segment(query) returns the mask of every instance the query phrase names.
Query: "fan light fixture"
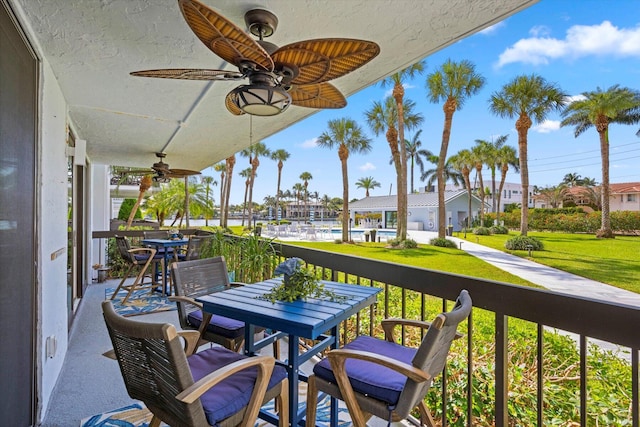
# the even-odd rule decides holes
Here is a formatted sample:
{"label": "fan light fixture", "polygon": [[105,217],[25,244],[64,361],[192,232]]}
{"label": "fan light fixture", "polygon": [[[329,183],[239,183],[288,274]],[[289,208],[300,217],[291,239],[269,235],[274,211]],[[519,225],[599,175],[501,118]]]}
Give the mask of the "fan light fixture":
{"label": "fan light fixture", "polygon": [[279,114],[286,110],[291,103],[291,95],[280,86],[271,86],[263,84],[251,84],[249,85],[242,85],[234,89],[231,94],[231,100],[239,109],[248,114],[262,116],[271,116]]}

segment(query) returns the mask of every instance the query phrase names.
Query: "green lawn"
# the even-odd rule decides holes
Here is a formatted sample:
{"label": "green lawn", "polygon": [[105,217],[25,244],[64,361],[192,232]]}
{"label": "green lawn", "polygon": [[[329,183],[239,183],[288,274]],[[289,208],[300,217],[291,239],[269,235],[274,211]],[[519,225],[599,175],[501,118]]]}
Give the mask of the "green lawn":
{"label": "green lawn", "polygon": [[385,249],[385,243],[338,244],[331,242],[285,242],[294,245],[334,252],[381,260],[430,269],[454,273],[497,281],[534,287],[540,287],[532,283],[497,268],[477,258],[459,250],[438,247],[427,245],[419,245],[417,249],[395,250]]}
{"label": "green lawn", "polygon": [[[640,294],[640,237],[628,236],[618,236],[614,239],[596,239],[594,235],[541,232],[529,232],[528,235],[536,238],[543,242],[544,250],[532,252],[532,260],[539,263]],[[524,258],[528,258],[528,251],[510,251],[504,248],[504,241],[519,234],[512,231],[509,235],[476,236],[470,233],[467,234],[466,240],[493,248]],[[464,238],[463,234],[456,233],[455,237]]]}

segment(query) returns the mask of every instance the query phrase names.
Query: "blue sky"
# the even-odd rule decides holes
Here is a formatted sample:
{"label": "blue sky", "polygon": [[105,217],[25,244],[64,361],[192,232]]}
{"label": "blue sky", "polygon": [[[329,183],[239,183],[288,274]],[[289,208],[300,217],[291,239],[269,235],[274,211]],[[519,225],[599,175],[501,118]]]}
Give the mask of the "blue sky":
{"label": "blue sky", "polygon": [[[427,99],[425,86],[426,76],[437,69],[449,58],[455,61],[470,60],[486,79],[486,86],[454,114],[448,156],[473,145],[476,139],[491,140],[501,135],[508,135],[507,144],[517,149],[517,137],[513,120],[497,118],[487,109],[489,97],[518,75],[535,73],[556,84],[570,96],[616,84],[640,90],[640,0],[541,0],[539,3],[500,23],[426,58],[426,72],[407,84],[405,96],[417,103],[417,110],[425,116],[420,137],[422,147],[438,154],[442,135],[443,119],[442,104],[431,104]],[[263,141],[270,150],[285,149],[291,154],[282,171],[282,190],[291,189],[303,172],[309,172],[314,177],[309,183],[309,191],[332,197],[342,197],[341,171],[337,151],[317,147],[315,141],[327,128],[328,120],[345,117],[356,120],[372,140],[372,151],[367,154],[352,154],[348,160],[349,199],[364,197],[364,190],[354,187],[359,178],[371,176],[382,185],[370,195],[396,194],[394,169],[389,163],[390,151],[383,134],[376,138],[366,124],[364,113],[376,101],[382,101],[391,91],[375,84],[348,98],[348,106],[342,109],[321,111]],[[550,114],[547,122],[533,125],[528,138],[529,176],[531,185],[546,186],[557,185],[568,172],[601,181],[600,152],[597,132],[592,128],[575,139],[572,128],[559,128],[560,115]],[[635,135],[640,126],[613,125],[610,129],[610,178],[612,183],[640,181],[640,138]],[[261,159],[254,190],[254,202],[263,203],[264,196],[276,194],[277,164],[269,159]],[[241,204],[244,190],[243,181],[235,175],[231,204]],[[247,159],[238,157],[236,173],[249,165]],[[508,182],[520,182],[520,176],[511,170],[506,178]],[[218,174],[207,168],[203,173],[219,179]],[[416,170],[415,187],[424,186]],[[410,140],[416,131],[404,134]],[[486,180],[489,174],[486,170],[483,174]]]}

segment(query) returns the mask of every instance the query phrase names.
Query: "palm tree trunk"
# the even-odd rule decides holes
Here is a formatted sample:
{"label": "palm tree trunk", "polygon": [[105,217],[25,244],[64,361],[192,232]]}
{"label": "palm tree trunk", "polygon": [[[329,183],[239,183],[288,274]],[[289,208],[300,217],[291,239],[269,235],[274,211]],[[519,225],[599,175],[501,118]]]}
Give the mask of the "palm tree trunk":
{"label": "palm tree trunk", "polygon": [[184,177],[185,191],[185,201],[184,205],[185,219],[185,225],[188,229],[190,225],[189,220],[189,198],[188,181],[188,177],[186,176]]}
{"label": "palm tree trunk", "polygon": [[277,220],[278,220],[279,198],[280,194],[281,178],[281,174],[283,165],[282,161],[279,161],[278,166],[278,167],[277,190],[275,200],[275,210],[274,215],[276,219]]}
{"label": "palm tree trunk", "polygon": [[407,239],[407,219],[408,215],[407,208],[407,161],[406,146],[404,138],[404,119],[403,102],[404,89],[401,83],[397,82],[394,88],[394,96],[397,104],[398,120],[398,143],[400,147],[400,170],[398,184],[398,195],[397,228],[396,233],[397,237],[401,242]]}
{"label": "palm tree trunk", "polygon": [[471,188],[469,175],[470,175],[468,168],[464,168],[462,172],[463,172],[463,177],[467,188],[468,198],[468,211],[466,228],[469,229],[471,228],[472,206],[472,188]]}
{"label": "palm tree trunk", "polygon": [[613,238],[615,237],[611,228],[610,219],[610,203],[609,160],[608,125],[601,132],[599,128],[601,154],[602,170],[601,197],[602,201],[601,218],[601,229],[597,232],[596,237],[601,238]]}
{"label": "palm tree trunk", "polygon": [[445,103],[443,107],[445,118],[442,137],[441,147],[438,160],[437,171],[438,199],[438,238],[445,238],[446,234],[445,230],[447,218],[446,219],[445,199],[444,195],[445,189],[445,183],[444,170],[451,130],[452,122],[452,118],[456,108],[455,100],[449,98]]}
{"label": "palm tree trunk", "polygon": [[477,178],[478,176],[479,184],[479,195],[481,200],[480,221],[480,226],[484,228],[484,219],[485,199],[485,195],[483,179],[482,174],[482,164],[476,166]]}
{"label": "palm tree trunk", "polygon": [[520,231],[522,236],[527,236],[528,230],[528,209],[529,181],[528,170],[527,147],[527,133],[532,124],[531,120],[526,113],[522,113],[516,122],[516,129],[518,133],[519,158],[522,192],[521,215],[521,224]]}
{"label": "palm tree trunk", "polygon": [[508,165],[506,164],[502,166],[501,173],[501,181],[500,181],[498,193],[496,195],[497,202],[496,219],[496,220],[499,226],[500,224],[499,220],[500,216],[500,203],[505,182],[508,169]]}

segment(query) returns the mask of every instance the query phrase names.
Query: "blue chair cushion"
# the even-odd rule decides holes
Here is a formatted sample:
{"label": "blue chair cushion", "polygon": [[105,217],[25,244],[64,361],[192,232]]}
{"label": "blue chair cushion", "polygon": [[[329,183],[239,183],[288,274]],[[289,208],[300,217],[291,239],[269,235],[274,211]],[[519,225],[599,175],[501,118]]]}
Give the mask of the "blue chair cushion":
{"label": "blue chair cushion", "polygon": [[[253,390],[258,368],[253,367],[237,373],[213,387],[200,397],[209,424],[213,426],[239,411],[248,404]],[[188,362],[194,381],[199,380],[210,373],[231,363],[247,357],[221,347],[214,347],[197,353],[188,357]],[[270,390],[288,376],[284,367],[276,365],[271,376],[268,387]]]}
{"label": "blue chair cushion", "polygon": [[[209,324],[207,330],[213,333],[229,338],[234,339],[243,336],[245,323],[243,322],[217,315],[213,315]],[[188,322],[195,328],[199,328],[202,322],[202,313],[199,309],[187,315]]]}
{"label": "blue chair cushion", "polygon": [[[355,392],[367,395],[373,398],[393,405],[397,404],[401,392],[406,382],[406,377],[398,372],[374,363],[355,359],[347,359],[345,369]],[[416,349],[405,347],[398,344],[367,336],[360,336],[342,348],[347,349],[365,351],[383,355],[402,362],[410,364],[416,353]],[[332,383],[337,383],[331,368],[329,359],[325,358],[314,366],[313,370],[316,376]]]}
{"label": "blue chair cushion", "polygon": [[[145,262],[148,260],[149,256],[146,254],[134,254],[134,258],[139,262]],[[163,259],[163,256],[156,253],[153,258],[154,260],[158,261]]]}

